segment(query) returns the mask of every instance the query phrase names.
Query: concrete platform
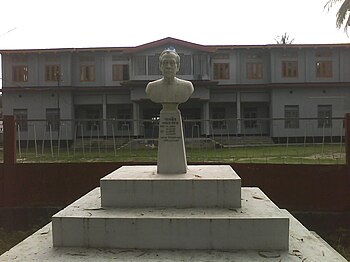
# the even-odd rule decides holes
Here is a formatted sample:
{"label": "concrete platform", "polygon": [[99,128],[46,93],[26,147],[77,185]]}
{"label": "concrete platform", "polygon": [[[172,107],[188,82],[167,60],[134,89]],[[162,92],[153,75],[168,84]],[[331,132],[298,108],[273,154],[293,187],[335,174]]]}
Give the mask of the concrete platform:
{"label": "concrete platform", "polygon": [[9,262],[38,261],[61,262],[65,261],[76,262],[93,262],[97,261],[102,262],[108,261],[125,262],[133,261],[136,262],[175,262],[186,261],[205,262],[210,261],[221,262],[225,261],[246,262],[299,262],[303,261],[322,262],[346,262],[347,260],[309,231],[292,216],[285,209],[283,212],[290,220],[290,233],[289,240],[290,246],[289,251],[236,251],[232,252],[228,251],[198,250],[179,250],[131,249],[112,249],[90,248],[56,248],[52,246],[52,232],[51,223],[47,225],[17,245],[7,252],[0,256],[0,261]]}
{"label": "concrete platform", "polygon": [[263,192],[257,188],[242,188],[242,208],[129,208],[102,208],[100,202],[100,192],[97,188],[53,216],[53,246],[60,246],[100,247],[115,248],[180,249],[253,250],[286,250],[289,246],[289,219],[277,206],[273,204]]}
{"label": "concrete platform", "polygon": [[218,207],[239,208],[241,205],[241,179],[229,165],[190,165],[186,174],[168,175],[158,175],[156,166],[124,166],[114,171],[100,180],[101,192],[102,207],[175,207],[180,208],[197,207]]}

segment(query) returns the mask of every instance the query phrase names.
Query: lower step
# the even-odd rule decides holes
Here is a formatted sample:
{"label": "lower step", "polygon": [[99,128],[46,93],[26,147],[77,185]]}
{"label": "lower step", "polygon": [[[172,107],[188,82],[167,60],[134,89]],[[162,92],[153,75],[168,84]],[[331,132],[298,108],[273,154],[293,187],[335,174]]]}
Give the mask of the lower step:
{"label": "lower step", "polygon": [[54,247],[63,246],[96,247],[117,248],[178,249],[255,250],[287,250],[289,243],[289,218],[280,210],[257,188],[242,188],[242,208],[235,209],[215,208],[184,208],[180,209],[172,208],[123,208],[103,209],[100,204],[100,190],[97,188],[52,217],[53,231],[53,243]]}

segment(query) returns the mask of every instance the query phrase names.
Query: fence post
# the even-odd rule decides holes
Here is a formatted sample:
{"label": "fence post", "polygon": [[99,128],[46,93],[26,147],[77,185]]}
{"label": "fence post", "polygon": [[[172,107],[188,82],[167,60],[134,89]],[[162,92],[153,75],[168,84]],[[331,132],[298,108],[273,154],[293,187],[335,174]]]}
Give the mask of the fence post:
{"label": "fence post", "polygon": [[3,118],[3,151],[4,162],[3,169],[3,181],[1,193],[0,197],[1,207],[12,207],[16,205],[18,196],[18,180],[15,168],[16,160],[16,129],[15,120],[14,116],[8,115]]}
{"label": "fence post", "polygon": [[345,149],[346,165],[350,166],[350,113],[347,113],[345,116]]}
{"label": "fence post", "polygon": [[4,157],[4,164],[8,164],[11,165],[16,164],[16,132],[15,117],[10,115],[6,116],[4,116],[4,124],[3,122],[4,128],[4,134],[3,138],[4,152],[3,151]]}

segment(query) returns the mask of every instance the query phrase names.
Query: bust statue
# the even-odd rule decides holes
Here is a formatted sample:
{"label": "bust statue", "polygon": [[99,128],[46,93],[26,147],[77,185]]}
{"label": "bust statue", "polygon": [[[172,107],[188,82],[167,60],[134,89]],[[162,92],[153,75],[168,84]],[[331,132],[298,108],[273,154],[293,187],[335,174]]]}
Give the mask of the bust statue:
{"label": "bust statue", "polygon": [[146,92],[149,97],[153,102],[162,104],[165,110],[169,107],[173,108],[173,107],[177,108],[178,104],[186,102],[194,91],[193,84],[189,81],[183,80],[176,77],[176,73],[180,70],[180,57],[175,50],[171,49],[165,49],[161,54],[159,58],[159,65],[163,78],[149,83],[146,88]]}
{"label": "bust statue", "polygon": [[164,78],[148,83],[146,88],[146,92],[151,101],[157,103],[161,103],[163,108],[160,112],[159,129],[157,167],[157,174],[185,174],[187,171],[187,164],[184,140],[181,115],[178,105],[187,101],[194,91],[194,88],[191,82],[177,78],[175,74],[179,71],[180,65],[180,57],[174,49],[166,49],[161,54],[159,58],[159,68]]}

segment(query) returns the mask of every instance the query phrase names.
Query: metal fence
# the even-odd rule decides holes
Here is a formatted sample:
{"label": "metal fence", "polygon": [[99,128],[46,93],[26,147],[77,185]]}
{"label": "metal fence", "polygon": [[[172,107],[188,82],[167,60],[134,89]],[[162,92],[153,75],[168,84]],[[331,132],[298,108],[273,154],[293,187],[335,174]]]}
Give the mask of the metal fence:
{"label": "metal fence", "polygon": [[[341,164],[345,162],[344,141],[344,118],[281,118],[277,119],[265,118],[235,119],[212,119],[208,120],[196,119],[183,119],[183,126],[188,159],[190,161],[261,162],[266,163],[326,163]],[[64,161],[156,161],[157,140],[159,129],[159,118],[138,120],[126,119],[84,119],[52,121],[42,120],[16,120],[17,142],[17,162]]]}

